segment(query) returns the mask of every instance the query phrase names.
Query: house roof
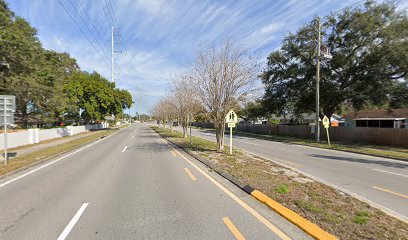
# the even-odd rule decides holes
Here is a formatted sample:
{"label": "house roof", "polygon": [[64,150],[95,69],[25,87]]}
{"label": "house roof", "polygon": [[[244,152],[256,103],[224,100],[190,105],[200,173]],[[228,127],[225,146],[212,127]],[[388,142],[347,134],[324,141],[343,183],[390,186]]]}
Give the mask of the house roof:
{"label": "house roof", "polygon": [[378,109],[374,110],[364,110],[347,114],[343,116],[343,118],[348,119],[360,120],[379,119],[391,119],[389,120],[396,119],[404,119],[408,118],[408,109]]}

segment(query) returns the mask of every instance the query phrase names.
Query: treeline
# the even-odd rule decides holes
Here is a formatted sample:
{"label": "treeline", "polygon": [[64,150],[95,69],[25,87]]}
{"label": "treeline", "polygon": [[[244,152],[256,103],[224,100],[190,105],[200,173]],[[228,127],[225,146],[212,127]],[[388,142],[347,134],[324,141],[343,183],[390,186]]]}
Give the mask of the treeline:
{"label": "treeline", "polygon": [[[4,0],[0,0],[0,95],[15,95],[17,105],[16,114],[16,123],[22,126],[64,122],[78,123],[80,119],[84,123],[96,122],[103,119],[107,115],[122,113],[123,109],[130,108],[133,102],[131,94],[127,91],[116,88],[115,84],[109,81],[96,72],[90,73],[81,71],[75,59],[71,58],[68,53],[60,53],[43,48],[37,36],[37,30],[21,17],[16,16],[8,7]],[[81,117],[79,114],[81,109]]]}

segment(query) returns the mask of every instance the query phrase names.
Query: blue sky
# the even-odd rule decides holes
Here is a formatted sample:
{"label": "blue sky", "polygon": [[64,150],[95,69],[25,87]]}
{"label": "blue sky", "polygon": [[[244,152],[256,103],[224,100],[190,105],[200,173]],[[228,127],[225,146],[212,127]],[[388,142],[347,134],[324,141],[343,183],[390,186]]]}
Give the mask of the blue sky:
{"label": "blue sky", "polygon": [[[63,0],[8,0],[11,10],[31,23],[38,31],[39,38],[45,48],[68,53],[77,60],[82,70],[90,71],[95,70],[111,80],[110,62],[111,40],[111,28],[112,22],[118,29],[118,44],[114,45],[122,52],[115,57],[118,75],[117,86],[131,91],[135,102],[140,98],[141,112],[149,112],[154,104],[166,91],[171,75],[181,71],[193,60],[197,46],[215,41],[227,37],[232,37],[242,46],[258,53],[261,59],[265,59],[269,52],[279,47],[282,39],[287,33],[310,21],[317,15],[324,16],[333,11],[337,11],[349,5],[361,3],[363,1],[351,0],[327,0],[323,1],[315,0],[268,1],[264,0],[228,1],[215,0],[211,1],[188,0]],[[408,9],[408,0],[399,1],[399,8]],[[132,115],[137,111],[138,103],[131,110]],[[75,21],[66,12],[70,13]]]}

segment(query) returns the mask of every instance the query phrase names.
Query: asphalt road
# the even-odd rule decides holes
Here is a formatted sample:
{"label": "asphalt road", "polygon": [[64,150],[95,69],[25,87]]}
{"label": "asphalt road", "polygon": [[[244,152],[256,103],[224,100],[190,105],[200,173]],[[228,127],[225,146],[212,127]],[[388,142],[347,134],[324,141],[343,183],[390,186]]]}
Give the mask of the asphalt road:
{"label": "asphalt road", "polygon": [[0,181],[0,239],[62,239],[222,239],[232,239],[240,234],[247,239],[311,239],[306,234],[248,195],[198,162],[173,149],[145,125],[135,124],[111,136],[80,149],[32,168]]}
{"label": "asphalt road", "polygon": [[[233,146],[237,147],[288,166],[320,179],[321,181],[340,188],[345,191],[373,204],[408,222],[408,162],[364,155],[324,149],[291,144],[240,136],[233,136]],[[198,136],[215,141],[215,135],[213,130],[199,129],[192,129],[192,135]],[[229,135],[225,135],[225,144],[229,145]],[[175,128],[181,131],[180,127]]]}

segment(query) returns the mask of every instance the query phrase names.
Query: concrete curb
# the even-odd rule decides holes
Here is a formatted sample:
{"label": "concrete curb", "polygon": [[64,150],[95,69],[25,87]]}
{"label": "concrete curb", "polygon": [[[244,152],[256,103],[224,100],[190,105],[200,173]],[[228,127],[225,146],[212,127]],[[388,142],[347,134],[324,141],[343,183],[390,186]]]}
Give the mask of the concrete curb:
{"label": "concrete curb", "polygon": [[306,219],[302,217],[298,214],[275,201],[263,193],[259,191],[247,184],[238,179],[237,179],[226,172],[215,169],[214,165],[207,160],[183,148],[179,147],[179,145],[169,139],[159,134],[157,134],[161,137],[165,139],[192,157],[196,159],[232,183],[277,213],[295,225],[314,238],[320,240],[334,240],[339,239],[329,233],[325,231],[315,224]]}

